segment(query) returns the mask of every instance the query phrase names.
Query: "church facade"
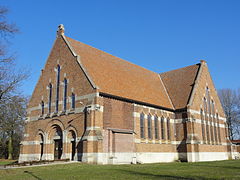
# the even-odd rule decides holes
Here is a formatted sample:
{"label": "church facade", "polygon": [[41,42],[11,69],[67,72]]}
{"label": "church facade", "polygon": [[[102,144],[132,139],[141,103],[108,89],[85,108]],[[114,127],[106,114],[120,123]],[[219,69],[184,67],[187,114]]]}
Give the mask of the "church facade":
{"label": "church facade", "polygon": [[30,161],[69,159],[73,161],[102,164],[143,163],[170,162],[179,160],[189,162],[223,160],[232,158],[232,146],[228,136],[228,128],[222,107],[206,63],[203,59],[200,63],[163,73],[156,73],[65,36],[64,27],[60,25],[57,32],[57,37],[28,105],[24,138],[21,144],[19,162]]}

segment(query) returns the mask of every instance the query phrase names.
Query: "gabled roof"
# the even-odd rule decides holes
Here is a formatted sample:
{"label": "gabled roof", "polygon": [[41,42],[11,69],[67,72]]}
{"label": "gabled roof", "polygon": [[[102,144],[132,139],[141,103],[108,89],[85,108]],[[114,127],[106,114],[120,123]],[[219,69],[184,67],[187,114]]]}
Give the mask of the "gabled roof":
{"label": "gabled roof", "polygon": [[201,65],[200,62],[199,64],[193,65],[178,69],[167,72],[161,73],[160,75],[169,95],[175,109],[181,109],[186,107],[187,105],[192,92],[199,69]]}
{"label": "gabled roof", "polygon": [[114,56],[85,44],[65,36],[68,42],[73,49],[75,53],[79,55],[81,63],[84,67],[88,74],[99,89],[99,92],[105,93],[111,95],[121,97],[128,99],[146,103],[162,107],[169,109],[174,109],[174,108],[170,99],[160,78],[159,74],[146,69]]}

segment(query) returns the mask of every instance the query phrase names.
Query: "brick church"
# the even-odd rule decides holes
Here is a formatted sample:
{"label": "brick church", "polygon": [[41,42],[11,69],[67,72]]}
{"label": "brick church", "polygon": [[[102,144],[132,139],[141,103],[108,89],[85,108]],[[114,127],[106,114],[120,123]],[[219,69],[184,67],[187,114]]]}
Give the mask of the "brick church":
{"label": "brick church", "polygon": [[31,161],[68,159],[74,161],[103,164],[140,163],[171,162],[177,160],[190,162],[224,160],[232,157],[232,146],[228,137],[228,130],[225,115],[208,69],[207,63],[202,59],[200,63],[163,73],[156,73],[85,44],[64,35],[64,25],[58,25],[57,37],[28,105],[24,138],[21,144],[19,162]]}

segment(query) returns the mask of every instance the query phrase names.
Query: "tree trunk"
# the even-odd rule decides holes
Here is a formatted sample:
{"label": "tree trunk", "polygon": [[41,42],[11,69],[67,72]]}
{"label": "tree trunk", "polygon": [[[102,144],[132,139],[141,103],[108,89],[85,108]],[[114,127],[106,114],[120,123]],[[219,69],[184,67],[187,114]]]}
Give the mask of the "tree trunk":
{"label": "tree trunk", "polygon": [[12,135],[9,136],[8,149],[8,159],[12,160],[13,158],[13,148]]}

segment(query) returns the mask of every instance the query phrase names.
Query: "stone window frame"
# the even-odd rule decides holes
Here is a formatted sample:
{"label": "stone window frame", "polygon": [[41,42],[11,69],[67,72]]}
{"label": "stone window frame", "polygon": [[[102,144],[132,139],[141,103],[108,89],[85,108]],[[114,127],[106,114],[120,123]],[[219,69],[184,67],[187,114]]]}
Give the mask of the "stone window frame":
{"label": "stone window frame", "polygon": [[140,135],[141,139],[145,139],[145,114],[142,112],[140,115]]}
{"label": "stone window frame", "polygon": [[200,114],[202,129],[202,135],[203,143],[206,143],[206,136],[205,127],[206,129],[204,121],[203,109],[201,107]]}
{"label": "stone window frame", "polygon": [[167,138],[170,142],[171,138],[171,126],[170,119],[168,116],[166,120],[167,130]]}
{"label": "stone window frame", "polygon": [[44,109],[45,107],[43,99],[41,102],[41,116],[45,115],[44,114]]}
{"label": "stone window frame", "polygon": [[63,111],[65,112],[67,109],[67,96],[68,98],[67,93],[68,85],[68,81],[65,77],[63,83]]}
{"label": "stone window frame", "polygon": [[155,126],[154,130],[155,138],[157,141],[159,138],[159,125],[158,116],[156,115],[154,115],[154,128]]}
{"label": "stone window frame", "polygon": [[55,105],[56,103],[55,109],[56,114],[59,110],[59,96],[60,82],[60,76],[61,68],[59,64],[58,63],[56,70],[56,98]]}
{"label": "stone window frame", "polygon": [[152,139],[153,138],[152,133],[152,115],[149,113],[147,117],[147,120],[148,124],[147,122],[148,126],[148,139]]}
{"label": "stone window frame", "polygon": [[166,139],[165,134],[165,126],[164,128],[165,125],[164,118],[162,115],[161,120],[161,139],[164,140]]}
{"label": "stone window frame", "polygon": [[74,92],[72,92],[71,95],[71,109],[74,110],[75,110],[76,106],[76,101],[75,103],[76,97],[76,96]]}
{"label": "stone window frame", "polygon": [[52,83],[49,83],[49,87],[48,85],[49,91],[48,104],[48,113],[51,114],[51,110],[52,100],[52,86],[53,88]]}

